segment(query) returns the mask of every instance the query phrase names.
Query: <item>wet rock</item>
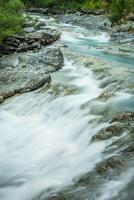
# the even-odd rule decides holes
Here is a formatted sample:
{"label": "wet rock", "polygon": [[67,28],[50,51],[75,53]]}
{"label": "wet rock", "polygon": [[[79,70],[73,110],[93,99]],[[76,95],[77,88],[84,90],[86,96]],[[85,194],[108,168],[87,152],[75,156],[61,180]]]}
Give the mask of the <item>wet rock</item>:
{"label": "wet rock", "polygon": [[[32,51],[36,49],[37,50],[41,48],[41,44],[37,42],[33,42],[35,43],[28,44],[24,44],[20,45],[18,49],[17,48],[17,52],[23,52]],[[29,43],[29,42],[28,41],[28,43]]]}
{"label": "wet rock", "polygon": [[0,96],[0,102],[1,104],[4,100],[3,96]]}
{"label": "wet rock", "polygon": [[26,27],[28,28],[24,28],[24,30],[26,33],[30,33],[34,32],[35,28],[34,30],[34,27]]}
{"label": "wet rock", "polygon": [[1,102],[5,99],[17,93],[29,92],[30,91],[37,89],[50,82],[51,78],[48,72],[53,72],[61,68],[64,62],[62,53],[59,48],[54,47],[56,48],[48,47],[50,48],[45,48],[40,50],[40,51],[35,53],[31,52],[15,54],[0,58],[0,90]]}
{"label": "wet rock", "polygon": [[56,195],[58,196],[54,196],[47,199],[48,200],[68,200],[66,198],[61,195]]}
{"label": "wet rock", "polygon": [[40,8],[30,8],[26,11],[33,13],[43,14],[47,14],[49,10],[49,8],[44,8],[46,9]]}
{"label": "wet rock", "polygon": [[101,130],[95,135],[92,138],[93,143],[94,141],[105,140],[110,139],[110,138],[115,136],[119,136],[123,133],[125,132],[130,133],[133,131],[131,130],[133,126],[132,124],[134,123],[134,113],[130,112],[123,112],[119,114],[117,114],[111,121],[110,119],[110,124],[113,123],[115,123],[111,125],[106,128],[105,128]]}
{"label": "wet rock", "polygon": [[46,50],[46,48],[40,51],[39,56],[39,62],[43,62],[45,65],[49,65],[54,67],[55,70],[61,69],[62,65],[63,67],[64,58],[63,60],[63,55],[60,49],[61,48],[52,47],[54,48],[47,48]]}
{"label": "wet rock", "polygon": [[77,88],[73,86],[63,85],[59,83],[55,83],[51,84],[51,91],[48,93],[51,93],[56,96],[60,96],[58,95],[63,96],[72,94],[76,94],[78,89]]}
{"label": "wet rock", "polygon": [[119,169],[123,166],[124,162],[124,161],[115,156],[116,157],[111,157],[107,159],[104,161],[103,161],[99,164],[98,165],[96,169],[96,172],[100,174],[101,175],[105,173],[109,170],[112,169],[112,170],[117,169]]}
{"label": "wet rock", "polygon": [[5,54],[7,55],[8,54],[15,52],[23,52],[37,50],[43,46],[49,45],[50,44],[54,42],[60,38],[60,33],[54,30],[47,28],[46,30],[38,31],[31,32],[31,31],[25,36],[14,36],[5,38],[4,43],[4,45],[1,45],[0,48],[0,54],[1,56]]}
{"label": "wet rock", "polygon": [[97,134],[93,136],[92,141],[106,140],[109,139],[114,136],[118,136],[122,133],[123,129],[123,127],[119,125],[112,125],[108,127],[100,131],[99,130],[99,134],[98,132]]}
{"label": "wet rock", "polygon": [[[99,10],[98,12],[96,11],[78,11],[82,13],[81,15],[79,14],[75,15],[77,14],[70,14],[62,15],[60,18],[61,21],[65,23],[72,23],[70,24],[81,26],[87,28],[87,29],[95,31],[96,30],[107,30],[111,29],[111,24],[109,20],[103,15],[100,15]],[[87,12],[89,13],[86,13]]]}
{"label": "wet rock", "polygon": [[26,20],[23,26],[26,28],[29,28],[34,26],[34,25],[33,21]]}
{"label": "wet rock", "polygon": [[110,123],[117,122],[122,122],[120,123],[125,122],[129,122],[134,121],[134,113],[132,112],[123,112],[119,114],[114,117],[110,122]]}
{"label": "wet rock", "polygon": [[47,24],[43,21],[40,22],[40,21],[36,23],[34,27],[34,28],[39,29],[42,27],[44,28],[46,25]]}
{"label": "wet rock", "polygon": [[47,83],[49,83],[51,79],[49,74],[44,73],[39,71],[35,73],[35,71],[33,70],[28,70],[24,69],[22,70],[18,70],[14,68],[11,71],[7,70],[2,71],[0,74],[0,97],[1,95],[3,99],[5,99],[14,95],[18,93],[28,92],[36,89],[46,84]]}
{"label": "wet rock", "polygon": [[130,31],[133,30],[134,26],[134,25],[129,25],[129,24],[125,26],[119,26],[118,28],[118,26],[114,28],[113,29],[113,30],[110,36],[111,36],[111,37],[110,41],[118,43],[123,45],[127,44],[127,46],[132,47],[130,46],[134,44],[134,33]]}
{"label": "wet rock", "polygon": [[132,144],[130,145],[123,150],[124,153],[128,152],[126,153],[132,153],[130,152],[134,153],[134,144]]}
{"label": "wet rock", "polygon": [[113,93],[109,93],[105,92],[101,94],[95,99],[97,100],[105,102],[106,101],[110,98],[114,96],[114,94]]}

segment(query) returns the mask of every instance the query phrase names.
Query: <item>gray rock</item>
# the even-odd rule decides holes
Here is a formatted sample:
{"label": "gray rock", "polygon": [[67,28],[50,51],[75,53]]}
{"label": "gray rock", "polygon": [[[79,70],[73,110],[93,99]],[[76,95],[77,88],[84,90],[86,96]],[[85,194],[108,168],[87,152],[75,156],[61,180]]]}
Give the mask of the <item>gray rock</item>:
{"label": "gray rock", "polygon": [[36,50],[42,47],[50,44],[54,42],[60,38],[60,34],[58,31],[48,28],[41,30],[36,30],[35,32],[33,27],[29,28],[24,29],[27,30],[27,34],[24,36],[17,36],[7,37],[4,41],[4,45],[2,46],[0,46],[0,56],[7,54],[5,55],[15,52],[23,52]]}
{"label": "gray rock", "polygon": [[46,25],[47,24],[43,21],[40,22],[40,21],[36,23],[34,27],[37,29],[40,29],[42,26],[44,28]]}
{"label": "gray rock", "polygon": [[59,48],[55,48],[49,47],[50,48],[45,48],[36,53],[31,52],[21,53],[15,53],[11,55],[4,57],[0,59],[0,102],[2,103],[4,99],[5,99],[17,93],[29,92],[43,86],[51,81],[51,78],[48,72],[53,72],[61,68],[63,64],[63,57],[62,53]]}

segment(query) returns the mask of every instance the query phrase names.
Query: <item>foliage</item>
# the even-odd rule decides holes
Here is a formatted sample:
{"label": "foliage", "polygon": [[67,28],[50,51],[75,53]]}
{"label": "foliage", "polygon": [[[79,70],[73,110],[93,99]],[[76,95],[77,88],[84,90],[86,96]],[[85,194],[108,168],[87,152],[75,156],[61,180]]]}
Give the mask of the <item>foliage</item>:
{"label": "foliage", "polygon": [[125,18],[129,12],[134,12],[134,0],[112,0],[111,3],[108,4],[109,16],[111,20],[111,21],[113,24],[116,23],[120,22],[120,20]]}
{"label": "foliage", "polygon": [[0,41],[2,41],[6,36],[10,36],[16,33],[21,32],[22,32],[22,28],[23,22],[24,20],[22,16],[21,11],[23,9],[23,5],[21,1],[19,0],[7,0],[5,1],[1,1],[0,6]]}
{"label": "foliage", "polygon": [[83,8],[88,9],[98,9],[102,8],[102,5],[103,1],[99,0],[89,0],[91,1],[87,0],[83,3],[82,7],[83,5]]}

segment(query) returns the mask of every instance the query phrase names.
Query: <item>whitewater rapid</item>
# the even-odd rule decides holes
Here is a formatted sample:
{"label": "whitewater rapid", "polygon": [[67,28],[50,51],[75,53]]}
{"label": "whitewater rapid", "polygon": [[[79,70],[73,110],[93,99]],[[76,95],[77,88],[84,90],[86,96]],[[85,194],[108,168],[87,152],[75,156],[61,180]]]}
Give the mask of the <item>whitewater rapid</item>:
{"label": "whitewater rapid", "polygon": [[[92,136],[108,124],[104,123],[96,124],[98,117],[97,115],[89,113],[89,109],[81,107],[86,103],[98,97],[103,90],[100,86],[100,80],[97,80],[91,70],[75,64],[73,60],[64,57],[65,62],[63,69],[52,74],[52,87],[46,88],[42,88],[36,91],[16,96],[3,103],[0,108],[0,131],[1,135],[0,144],[0,200],[28,200],[39,199],[38,195],[44,191],[44,198],[48,198],[51,193],[51,190],[58,191],[64,187],[73,184],[74,180],[79,177],[90,171],[92,171],[96,164],[103,160],[102,154],[105,149],[112,141],[112,140],[95,143],[90,143]],[[51,18],[50,20],[45,20],[48,26],[59,29],[62,33],[61,38],[62,43],[67,43],[70,48],[72,47],[81,45],[83,39],[94,43],[107,44],[109,41],[110,37],[107,33],[103,32],[96,35],[88,34],[88,30],[77,28],[70,25],[58,24]],[[56,96],[53,87],[54,85],[58,89],[59,83],[61,87],[61,92]],[[104,197],[103,193],[99,200],[105,200],[110,198],[111,193],[106,193]],[[63,93],[67,86],[72,92],[69,94]],[[120,183],[116,186],[120,187]],[[111,190],[115,190],[113,186]],[[123,98],[121,93],[121,99]]]}

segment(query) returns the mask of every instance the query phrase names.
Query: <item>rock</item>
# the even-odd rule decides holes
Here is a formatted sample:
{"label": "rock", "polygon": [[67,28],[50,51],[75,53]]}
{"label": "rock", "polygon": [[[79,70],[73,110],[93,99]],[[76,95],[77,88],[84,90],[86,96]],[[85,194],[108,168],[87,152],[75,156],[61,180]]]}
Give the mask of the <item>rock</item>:
{"label": "rock", "polygon": [[97,165],[96,172],[101,175],[105,173],[109,170],[112,169],[112,170],[116,169],[120,169],[123,165],[123,160],[122,160],[118,158],[115,157],[117,156],[112,156],[114,157],[111,157],[107,159],[104,161],[103,161]]}
{"label": "rock", "polygon": [[23,52],[32,51],[36,49],[37,50],[41,48],[41,44],[37,42],[33,42],[35,43],[28,44],[24,44],[20,45],[18,49],[17,48],[17,52]]}
{"label": "rock", "polygon": [[123,153],[134,153],[134,144],[132,144],[128,146],[123,150]]}
{"label": "rock", "polygon": [[101,130],[95,135],[92,138],[92,142],[101,140],[105,140],[110,139],[110,138],[115,136],[119,136],[123,133],[125,132],[130,133],[132,132],[131,127],[134,125],[132,125],[134,122],[134,113],[132,112],[123,112],[119,114],[117,114],[111,121],[110,119],[110,124],[113,123],[115,123],[111,125],[106,128],[105,128]]}
{"label": "rock", "polygon": [[64,58],[63,60],[63,55],[60,49],[61,48],[56,48],[56,47],[54,48],[49,48],[41,50],[39,57],[40,60],[38,61],[40,62],[42,61],[43,62],[47,65],[55,66],[54,67],[55,70],[61,69],[62,65],[63,67]]}
{"label": "rock", "polygon": [[28,12],[42,14],[48,14],[46,13],[50,10],[47,8],[46,9],[40,8],[30,8],[29,7]]}
{"label": "rock", "polygon": [[34,70],[28,70],[24,69],[22,70],[18,70],[14,68],[10,72],[9,70],[5,70],[0,73],[0,97],[1,95],[3,99],[5,99],[12,96],[17,93],[19,93],[28,92],[39,88],[40,87],[41,87],[47,83],[49,83],[51,79],[50,80],[50,75],[39,71],[36,74]]}
{"label": "rock", "polygon": [[97,134],[92,137],[92,141],[106,140],[112,138],[110,137],[118,136],[122,133],[123,129],[123,127],[122,126],[118,124],[119,125],[113,125],[106,127],[108,128],[103,129],[97,133]]}
{"label": "rock", "polygon": [[60,38],[60,33],[55,30],[51,30],[50,28],[46,28],[46,30],[40,31],[29,32],[26,36],[14,36],[5,38],[4,43],[4,45],[1,45],[0,48],[0,53],[1,55],[8,54],[12,53],[18,51],[16,52],[21,52],[32,51],[36,49],[37,50],[44,46],[48,45],[52,43]]}
{"label": "rock", "polygon": [[0,96],[0,102],[1,104],[4,100],[3,96]]}
{"label": "rock", "polygon": [[109,20],[105,17],[103,16],[105,15],[99,15],[99,12],[98,15],[97,14],[96,16],[94,11],[92,11],[92,14],[86,13],[86,11],[79,11],[83,14],[78,13],[78,15],[74,14],[68,14],[60,16],[60,20],[64,23],[72,23],[70,24],[81,26],[86,28],[90,30],[96,31],[109,30],[109,27],[111,30],[111,24]]}
{"label": "rock", "polygon": [[28,53],[30,52],[15,54],[17,53],[4,57],[3,56],[0,60],[0,100],[1,98],[0,102],[3,102],[3,99],[5,99],[17,93],[22,93],[31,91],[43,86],[51,81],[51,78],[48,72],[53,72],[61,68],[64,62],[62,53],[59,48],[54,47],[56,48],[48,47],[50,48],[45,48],[40,50],[39,52],[33,53],[34,52]]}
{"label": "rock", "polygon": [[34,27],[26,27],[28,28],[24,28],[24,30],[26,33],[30,33],[34,32]]}
{"label": "rock", "polygon": [[109,93],[105,92],[101,94],[95,99],[97,100],[105,102],[106,101],[110,98],[114,96],[114,93]]}
{"label": "rock", "polygon": [[48,200],[66,200],[66,198],[61,195],[55,195],[57,196],[53,196],[47,199]]}
{"label": "rock", "polygon": [[114,117],[110,122],[110,123],[117,122],[122,122],[120,123],[125,122],[129,122],[134,121],[134,113],[132,112],[123,112],[119,114]]}
{"label": "rock", "polygon": [[27,20],[27,22],[26,20],[23,26],[26,28],[34,27],[32,26],[34,25],[33,21],[31,21]]}
{"label": "rock", "polygon": [[129,13],[128,17],[127,15],[127,20],[134,21],[134,13]]}
{"label": "rock", "polygon": [[36,23],[34,27],[36,29],[40,29],[42,26],[44,28],[46,25],[47,24],[43,21],[40,22],[40,21]]}

